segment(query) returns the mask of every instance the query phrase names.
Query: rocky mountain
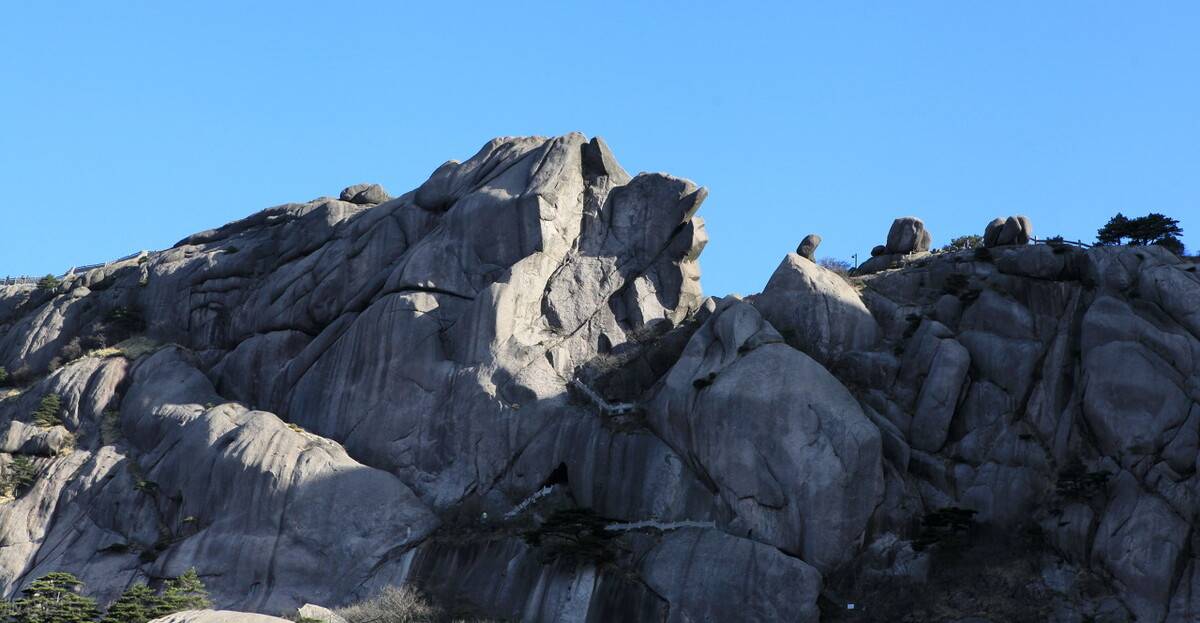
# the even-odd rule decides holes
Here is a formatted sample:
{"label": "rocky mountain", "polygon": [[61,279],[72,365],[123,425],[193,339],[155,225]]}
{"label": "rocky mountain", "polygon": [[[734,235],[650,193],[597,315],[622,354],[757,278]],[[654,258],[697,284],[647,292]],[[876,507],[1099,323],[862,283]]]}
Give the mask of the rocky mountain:
{"label": "rocky mountain", "polygon": [[1200,550],[1192,547],[1200,504],[1200,274],[1162,248],[1029,244],[1033,226],[1023,217],[988,225],[988,247],[934,254],[920,219],[899,219],[861,275],[847,278],[812,262],[817,236],[785,257],[761,294],[705,299],[699,283],[705,189],[667,174],[626,174],[602,140],[571,136],[496,139],[465,162],[446,162],[419,188],[392,200],[378,185],[356,185],[333,197],[274,207],[158,251],[67,275],[58,283],[0,285],[0,360],[12,389],[0,390],[0,593],[10,595],[49,571],[71,571],[103,603],[135,581],[156,581],[196,567],[219,608],[279,616],[307,602],[342,607],[391,585],[414,584],[457,610],[502,619],[538,621],[964,620],[1191,621],[1200,617]]}

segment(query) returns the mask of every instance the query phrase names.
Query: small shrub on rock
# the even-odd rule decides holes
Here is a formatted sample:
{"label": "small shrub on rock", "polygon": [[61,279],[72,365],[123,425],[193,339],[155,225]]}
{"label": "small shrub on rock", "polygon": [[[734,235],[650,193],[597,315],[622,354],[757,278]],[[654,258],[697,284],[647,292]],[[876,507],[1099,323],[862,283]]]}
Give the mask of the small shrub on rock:
{"label": "small shrub on rock", "polygon": [[443,620],[442,613],[423,595],[411,586],[388,586],[374,597],[339,610],[337,614],[344,618],[348,623],[431,623]]}
{"label": "small shrub on rock", "polygon": [[51,274],[47,274],[37,281],[37,289],[44,291],[48,291],[56,289],[61,283],[61,282],[58,278]]}
{"label": "small shrub on rock", "polygon": [[979,235],[964,235],[953,239],[945,246],[938,250],[944,252],[954,252],[979,248],[983,246],[983,237]]}
{"label": "small shrub on rock", "polygon": [[613,539],[616,535],[605,527],[609,523],[586,507],[556,510],[544,523],[535,529],[525,533],[523,537],[526,543],[540,549],[541,559],[548,563],[561,558],[579,562],[602,564],[610,562],[616,557]]}
{"label": "small shrub on rock", "polygon": [[934,545],[955,547],[965,544],[967,535],[975,523],[973,518],[977,511],[958,507],[946,507],[927,513],[923,519],[920,533],[914,541],[912,546],[915,551],[922,551]]}

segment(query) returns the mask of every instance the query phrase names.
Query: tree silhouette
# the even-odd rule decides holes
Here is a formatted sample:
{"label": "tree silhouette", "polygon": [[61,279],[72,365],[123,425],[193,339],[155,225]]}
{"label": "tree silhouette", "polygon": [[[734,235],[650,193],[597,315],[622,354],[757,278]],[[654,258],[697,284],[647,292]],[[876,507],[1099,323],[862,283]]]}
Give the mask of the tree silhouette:
{"label": "tree silhouette", "polygon": [[1114,245],[1127,244],[1136,246],[1151,245],[1163,246],[1177,255],[1184,255],[1184,246],[1179,238],[1184,233],[1177,220],[1158,213],[1152,213],[1141,217],[1129,218],[1120,213],[1111,218],[1105,226],[1098,230],[1097,243],[1103,245]]}

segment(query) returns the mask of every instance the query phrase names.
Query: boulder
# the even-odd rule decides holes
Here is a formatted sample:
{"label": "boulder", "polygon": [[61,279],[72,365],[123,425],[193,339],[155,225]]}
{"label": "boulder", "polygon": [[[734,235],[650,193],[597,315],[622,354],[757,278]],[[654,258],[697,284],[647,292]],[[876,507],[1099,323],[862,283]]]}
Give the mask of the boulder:
{"label": "boulder", "polygon": [[343,201],[364,205],[371,204],[378,204],[388,201],[390,197],[381,185],[364,183],[353,185],[342,190],[339,197]]}
{"label": "boulder", "polygon": [[1031,220],[1024,216],[1019,215],[1008,217],[1004,219],[997,218],[990,222],[985,229],[984,236],[984,246],[989,247],[1022,245],[1028,244],[1032,238],[1033,230]]}
{"label": "boulder", "polygon": [[1005,218],[995,218],[986,225],[983,240],[984,246],[989,248],[997,246],[997,242],[1000,234],[1005,224]]}
{"label": "boulder", "polygon": [[940,339],[927,375],[922,385],[909,434],[912,446],[920,450],[935,452],[943,446],[963,388],[970,362],[970,355],[962,345],[952,339]]}
{"label": "boulder", "polygon": [[296,618],[299,620],[308,620],[317,621],[321,623],[348,623],[345,619],[330,609],[314,604],[305,604],[297,610]]}
{"label": "boulder", "polygon": [[870,253],[871,257],[877,257],[888,253],[886,245],[876,245],[871,249]]}
{"label": "boulder", "polygon": [[853,286],[840,276],[797,254],[788,254],[772,276],[762,294],[753,297],[751,301],[764,317],[793,345],[824,364],[829,365],[845,352],[868,349],[875,342],[877,331],[876,322]]}
{"label": "boulder", "polygon": [[812,261],[815,261],[815,251],[823,239],[817,234],[808,234],[801,242],[796,251],[798,255]]}
{"label": "boulder", "polygon": [[915,252],[928,251],[930,247],[931,237],[922,220],[916,217],[906,216],[894,220],[887,235],[886,252],[893,254],[906,254]]}
{"label": "boulder", "polygon": [[645,407],[650,427],[698,472],[707,475],[716,493],[732,512],[725,525],[726,531],[777,547],[826,572],[851,559],[882,492],[881,435],[846,388],[814,359],[787,345],[752,305],[733,296],[724,298],[712,315],[693,335],[678,362],[665,377],[658,392]]}

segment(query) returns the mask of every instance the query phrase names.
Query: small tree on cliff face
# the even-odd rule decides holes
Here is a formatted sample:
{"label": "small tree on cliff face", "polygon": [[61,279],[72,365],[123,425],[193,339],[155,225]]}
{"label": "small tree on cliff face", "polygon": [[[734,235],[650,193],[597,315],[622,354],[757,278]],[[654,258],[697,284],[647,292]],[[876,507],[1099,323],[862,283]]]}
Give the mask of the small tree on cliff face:
{"label": "small tree on cliff face", "polygon": [[37,281],[37,289],[44,291],[48,291],[53,290],[59,286],[61,282],[58,278],[51,274],[47,274]]}
{"label": "small tree on cliff face", "polygon": [[1114,245],[1127,244],[1136,246],[1151,245],[1160,245],[1178,255],[1184,254],[1184,247],[1179,238],[1183,233],[1178,221],[1159,213],[1152,213],[1141,217],[1129,218],[1120,213],[1111,218],[1105,226],[1098,230],[1097,241],[1099,245]]}

